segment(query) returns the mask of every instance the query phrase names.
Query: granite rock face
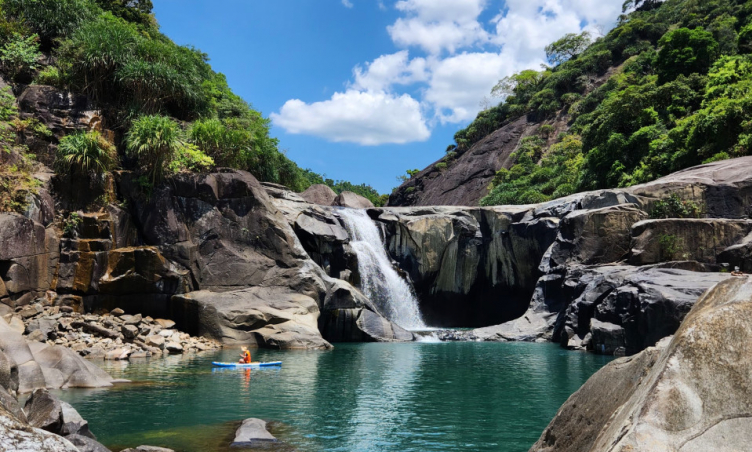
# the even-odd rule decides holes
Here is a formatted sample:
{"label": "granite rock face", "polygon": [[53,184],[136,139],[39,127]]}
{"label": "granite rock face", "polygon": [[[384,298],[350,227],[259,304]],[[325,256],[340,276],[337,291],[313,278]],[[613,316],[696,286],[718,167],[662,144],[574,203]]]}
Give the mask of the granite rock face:
{"label": "granite rock face", "polygon": [[472,206],[477,205],[481,198],[488,193],[487,187],[499,169],[512,167],[513,161],[511,155],[517,148],[521,139],[533,130],[526,117],[522,117],[499,129],[473,146],[444,168],[437,167],[444,159],[437,161],[401,185],[389,198],[388,206],[436,206],[441,205]]}
{"label": "granite rock face", "polygon": [[746,450],[752,440],[752,426],[749,414],[750,394],[747,389],[752,383],[752,371],[748,357],[752,351],[752,282],[749,277],[735,277],[718,284],[699,299],[671,340],[662,341],[659,348],[650,348],[635,356],[614,361],[596,374],[566,402],[531,451],[605,451],[669,451]]}
{"label": "granite rock face", "polygon": [[344,191],[338,195],[331,204],[334,206],[363,209],[366,208],[373,208],[374,206],[372,202],[366,198],[355,193],[347,191]]}
{"label": "granite rock face", "polygon": [[328,186],[321,184],[316,184],[311,186],[299,195],[306,201],[306,202],[319,205],[328,206],[332,206],[338,195]]}

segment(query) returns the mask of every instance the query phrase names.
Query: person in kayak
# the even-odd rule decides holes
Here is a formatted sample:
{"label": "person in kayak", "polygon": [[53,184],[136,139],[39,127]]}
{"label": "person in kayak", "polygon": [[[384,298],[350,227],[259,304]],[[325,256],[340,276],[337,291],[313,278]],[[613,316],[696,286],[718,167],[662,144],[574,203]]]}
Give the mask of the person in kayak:
{"label": "person in kayak", "polygon": [[251,364],[249,363],[253,362],[251,360],[251,354],[247,347],[243,346],[244,347],[241,347],[242,352],[241,354],[241,358],[239,361],[239,363]]}

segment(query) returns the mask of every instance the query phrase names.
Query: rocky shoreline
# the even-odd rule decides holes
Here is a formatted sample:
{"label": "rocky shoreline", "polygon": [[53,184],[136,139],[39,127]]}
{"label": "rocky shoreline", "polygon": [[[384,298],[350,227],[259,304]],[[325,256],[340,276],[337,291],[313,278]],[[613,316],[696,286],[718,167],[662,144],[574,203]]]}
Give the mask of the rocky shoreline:
{"label": "rocky shoreline", "polygon": [[80,313],[67,306],[46,306],[38,302],[26,306],[17,308],[15,313],[7,314],[3,317],[11,328],[24,334],[25,339],[68,347],[83,357],[90,359],[121,360],[154,357],[172,354],[192,353],[218,349],[223,345],[212,339],[192,336],[174,329],[176,323],[171,320],[153,318],[139,314],[127,315],[119,307],[101,315]]}

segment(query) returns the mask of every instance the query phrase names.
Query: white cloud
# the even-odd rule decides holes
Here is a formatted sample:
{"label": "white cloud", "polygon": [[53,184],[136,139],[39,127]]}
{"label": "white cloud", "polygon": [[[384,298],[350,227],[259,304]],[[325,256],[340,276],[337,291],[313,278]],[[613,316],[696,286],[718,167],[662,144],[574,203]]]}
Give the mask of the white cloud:
{"label": "white cloud", "polygon": [[275,124],[284,128],[288,133],[313,135],[335,142],[350,142],[362,145],[399,144],[427,140],[431,135],[422,114],[420,103],[407,94],[398,96],[382,92],[364,92],[350,89],[343,93],[335,93],[330,100],[309,104],[297,99],[287,101],[278,113],[272,113],[271,118]]}
{"label": "white cloud", "polygon": [[342,0],[342,4],[346,7],[349,8],[353,8],[353,3],[349,0]]}
{"label": "white cloud", "polygon": [[499,79],[501,74],[510,72],[511,68],[507,67],[503,55],[492,53],[463,53],[437,62],[432,69],[432,73],[428,88],[423,99],[433,105],[441,122],[460,122],[473,119],[479,110],[481,100],[490,93],[491,89]]}
{"label": "white cloud", "polygon": [[453,53],[459,48],[468,47],[488,39],[488,34],[477,20],[484,8],[486,0],[401,0],[396,5],[397,9],[407,14],[408,18],[399,18],[388,30],[392,39],[396,44],[404,46],[417,46],[432,54],[438,54],[445,50]]}
{"label": "white cloud", "polygon": [[355,89],[362,90],[381,91],[388,90],[391,86],[396,84],[405,85],[421,81],[426,81],[428,76],[425,58],[417,58],[410,60],[408,51],[404,50],[393,54],[383,55],[372,62],[367,64],[365,68],[360,66],[356,66],[353,71],[355,81],[352,86]]}
{"label": "white cloud", "polygon": [[[608,30],[621,12],[621,0],[401,0],[394,7],[403,14],[387,30],[395,45],[410,48],[381,56],[370,62],[353,68],[352,79],[343,93],[336,93],[328,100],[308,104],[298,99],[288,101],[277,114],[271,114],[274,122],[291,133],[315,135],[333,141],[374,145],[388,143],[406,143],[425,140],[431,135],[427,124],[437,120],[443,123],[462,123],[472,120],[481,108],[481,103],[499,79],[528,68],[537,69],[545,62],[544,47],[565,34],[599,27]],[[497,15],[487,23],[482,23],[480,19],[483,12]],[[410,58],[414,48],[428,55]],[[352,7],[352,0],[342,0],[345,6]],[[413,95],[399,94],[398,89],[407,90]]]}

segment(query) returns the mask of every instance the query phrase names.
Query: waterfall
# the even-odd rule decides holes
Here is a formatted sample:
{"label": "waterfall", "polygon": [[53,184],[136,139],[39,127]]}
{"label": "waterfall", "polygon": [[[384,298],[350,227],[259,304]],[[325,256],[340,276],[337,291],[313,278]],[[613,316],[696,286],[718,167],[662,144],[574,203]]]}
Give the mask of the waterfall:
{"label": "waterfall", "polygon": [[368,216],[364,210],[344,208],[337,211],[343,220],[351,238],[350,244],[357,256],[361,290],[375,305],[384,317],[402,327],[409,330],[417,330],[426,328],[419,309],[417,299],[410,285],[395,270],[387,254],[378,229],[376,225]]}

